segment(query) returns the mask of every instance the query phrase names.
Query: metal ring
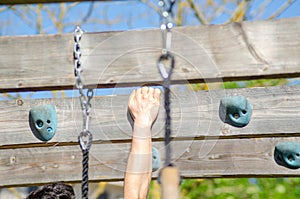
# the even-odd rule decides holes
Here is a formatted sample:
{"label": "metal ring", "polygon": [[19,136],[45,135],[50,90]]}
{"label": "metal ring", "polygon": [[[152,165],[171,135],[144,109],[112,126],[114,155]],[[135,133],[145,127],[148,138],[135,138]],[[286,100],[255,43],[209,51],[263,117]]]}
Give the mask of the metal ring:
{"label": "metal ring", "polygon": [[81,57],[81,49],[79,43],[76,43],[74,46],[73,52],[74,54],[74,58],[76,59],[80,59]]}
{"label": "metal ring", "polygon": [[81,89],[83,89],[83,82],[80,76],[76,76],[76,79],[75,84],[76,88]]}
{"label": "metal ring", "polygon": [[92,98],[94,94],[94,93],[93,89],[88,89],[87,92],[87,97]]}
{"label": "metal ring", "polygon": [[81,72],[82,72],[82,68],[81,61],[77,59],[74,61],[74,73],[75,77],[80,76]]}
{"label": "metal ring", "polygon": [[[86,130],[81,132],[80,133],[78,137],[78,141],[80,145],[82,151],[89,150],[91,146],[92,142],[92,133],[90,131]],[[88,138],[85,144],[85,141],[84,143],[83,137],[86,137],[87,136]]]}
{"label": "metal ring", "polygon": [[[169,79],[170,79],[172,73],[174,68],[175,62],[174,56],[168,52],[166,54],[162,54],[159,59],[158,62],[158,68],[161,75],[164,80]],[[168,68],[166,68],[164,63],[162,62],[165,61],[169,60],[169,59],[171,60],[171,64],[169,68],[169,70],[166,69]]]}
{"label": "metal ring", "polygon": [[74,40],[75,42],[79,42],[81,39],[83,32],[82,30],[78,25],[74,31]]}

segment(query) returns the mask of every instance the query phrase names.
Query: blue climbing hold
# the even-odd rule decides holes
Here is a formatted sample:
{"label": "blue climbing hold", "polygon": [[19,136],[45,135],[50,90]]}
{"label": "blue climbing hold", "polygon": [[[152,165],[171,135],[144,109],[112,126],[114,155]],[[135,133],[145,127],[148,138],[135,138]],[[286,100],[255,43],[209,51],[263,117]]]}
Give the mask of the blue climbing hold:
{"label": "blue climbing hold", "polygon": [[57,126],[57,119],[55,107],[52,105],[40,105],[32,108],[29,113],[29,124],[34,136],[42,141],[48,141],[53,138],[55,134]]}
{"label": "blue climbing hold", "polygon": [[284,142],[277,144],[275,148],[274,155],[275,162],[280,165],[286,167],[290,169],[296,169],[300,168],[300,144],[295,142]]}
{"label": "blue climbing hold", "polygon": [[160,167],[160,152],[154,147],[152,147],[152,172],[153,172],[159,169]]}
{"label": "blue climbing hold", "polygon": [[250,121],[252,113],[252,107],[248,100],[243,96],[230,96],[221,100],[219,109],[219,113],[220,119],[224,122],[236,127],[245,127]]}

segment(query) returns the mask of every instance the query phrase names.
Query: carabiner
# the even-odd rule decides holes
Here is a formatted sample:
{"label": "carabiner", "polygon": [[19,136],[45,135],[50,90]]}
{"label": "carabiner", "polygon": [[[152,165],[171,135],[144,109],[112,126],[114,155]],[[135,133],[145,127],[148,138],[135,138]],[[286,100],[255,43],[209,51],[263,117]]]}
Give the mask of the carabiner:
{"label": "carabiner", "polygon": [[[170,80],[174,67],[175,63],[175,60],[173,55],[169,53],[165,54],[162,54],[159,59],[158,62],[158,67],[160,74],[164,80]],[[169,69],[167,69],[164,63],[162,62],[167,61],[170,60],[171,62],[170,67],[169,65]]]}

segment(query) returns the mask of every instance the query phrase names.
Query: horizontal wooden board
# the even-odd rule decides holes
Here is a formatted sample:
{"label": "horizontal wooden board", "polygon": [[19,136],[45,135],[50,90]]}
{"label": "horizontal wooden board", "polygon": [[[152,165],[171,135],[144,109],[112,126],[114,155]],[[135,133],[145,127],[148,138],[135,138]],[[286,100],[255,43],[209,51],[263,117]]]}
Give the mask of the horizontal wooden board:
{"label": "horizontal wooden board", "polygon": [[[300,17],[273,21],[263,21],[236,23],[225,25],[213,25],[207,26],[174,28],[173,33],[172,51],[175,56],[176,62],[173,78],[174,83],[201,82],[240,80],[263,78],[300,77]],[[81,43],[82,48],[83,72],[84,83],[100,87],[113,87],[118,86],[141,85],[147,83],[160,83],[161,79],[157,67],[157,60],[160,55],[162,43],[160,30],[135,30],[123,32],[112,32],[90,33],[84,34]],[[73,35],[68,33],[63,35],[46,35],[11,37],[0,37],[0,92],[28,90],[72,89],[75,83],[73,69]]]}
{"label": "horizontal wooden board", "polygon": [[[62,3],[73,2],[77,2],[80,0],[1,0],[0,5],[8,5],[25,4],[30,4],[47,3]],[[100,1],[115,1],[117,0],[81,0],[81,2],[85,2]],[[117,1],[122,1],[123,0],[119,0]]]}
{"label": "horizontal wooden board", "polygon": [[[285,141],[293,141],[300,142],[300,138],[263,138],[259,139],[204,140],[178,141],[172,142],[173,162],[179,167],[182,178],[235,177],[294,177],[300,175],[300,169],[293,170],[277,165],[273,159],[274,148],[277,143]],[[7,186],[15,186],[41,184],[59,181],[72,182],[78,182],[81,178],[81,152],[79,146],[65,146],[61,147],[56,145],[50,147],[1,150],[0,163],[0,187]],[[109,143],[107,144],[94,144],[91,149],[89,167],[89,176],[91,181],[116,181],[123,180],[124,171],[130,146],[128,143],[119,143],[117,144]],[[160,150],[163,162],[164,158],[164,148],[162,142],[155,142],[154,145]],[[158,172],[154,172],[153,177],[157,176]]]}
{"label": "horizontal wooden board", "polygon": [[[214,90],[194,92],[185,86],[184,91],[177,89],[172,89],[172,102],[171,106],[173,137],[179,139],[210,139],[214,138],[261,137],[284,136],[300,136],[300,86],[286,87],[274,87],[243,89]],[[27,145],[38,144],[42,146],[47,146],[33,136],[29,126],[28,117],[30,108],[38,105],[51,104],[55,105],[58,119],[58,127],[55,137],[50,141],[50,145],[57,142],[61,145],[69,145],[76,144],[78,134],[82,129],[82,116],[81,109],[79,105],[79,100],[76,96],[75,98],[57,99],[23,100],[16,100],[0,101],[0,123],[1,127],[0,132],[0,148],[11,148],[30,147]],[[127,118],[127,105],[129,95],[118,95],[114,96],[96,97],[92,101],[92,106],[90,130],[93,134],[94,142],[130,142],[132,130]],[[220,100],[226,96],[233,96],[236,95],[241,95],[246,97],[253,107],[252,117],[250,122],[245,128],[239,128],[231,126],[222,122],[219,117],[219,108]],[[153,128],[153,138],[159,140],[163,138],[164,134],[164,109],[161,104],[159,116]]]}

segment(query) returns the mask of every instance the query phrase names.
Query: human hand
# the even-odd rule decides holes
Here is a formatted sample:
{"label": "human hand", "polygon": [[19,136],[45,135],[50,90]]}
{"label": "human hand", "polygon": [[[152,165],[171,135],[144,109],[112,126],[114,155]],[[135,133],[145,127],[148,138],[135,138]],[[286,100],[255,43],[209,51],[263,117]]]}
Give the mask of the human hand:
{"label": "human hand", "polygon": [[129,98],[128,106],[132,117],[134,119],[134,123],[140,127],[151,127],[151,126],[157,117],[160,103],[160,96],[161,92],[160,89],[156,89],[149,87],[144,87],[137,89],[132,92]]}

